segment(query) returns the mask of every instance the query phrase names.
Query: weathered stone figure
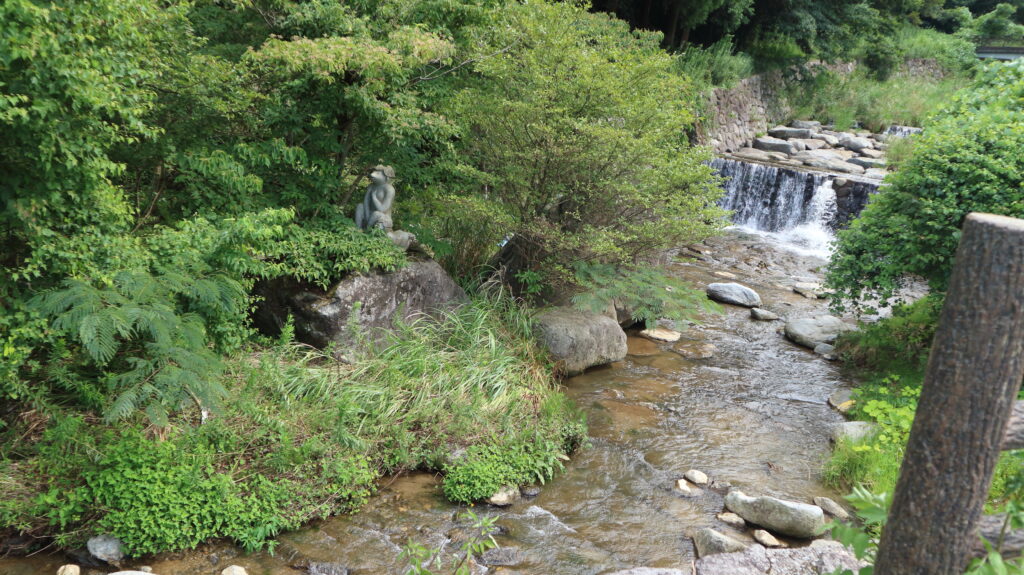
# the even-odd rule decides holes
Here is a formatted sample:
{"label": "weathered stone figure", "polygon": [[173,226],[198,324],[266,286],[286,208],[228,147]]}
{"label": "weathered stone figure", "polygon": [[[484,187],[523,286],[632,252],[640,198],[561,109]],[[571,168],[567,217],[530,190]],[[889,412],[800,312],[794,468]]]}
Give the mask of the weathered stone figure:
{"label": "weathered stone figure", "polygon": [[355,222],[358,227],[365,230],[377,227],[389,232],[394,228],[391,213],[396,190],[390,183],[395,177],[394,169],[390,166],[378,165],[371,170],[370,178],[371,182],[367,189],[363,203],[357,206],[355,217]]}

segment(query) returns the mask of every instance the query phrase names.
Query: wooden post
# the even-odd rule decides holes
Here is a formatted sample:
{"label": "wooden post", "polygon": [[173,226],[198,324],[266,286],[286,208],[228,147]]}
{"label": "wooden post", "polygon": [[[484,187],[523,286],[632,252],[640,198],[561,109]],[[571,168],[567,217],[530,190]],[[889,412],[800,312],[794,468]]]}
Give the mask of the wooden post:
{"label": "wooden post", "polygon": [[961,575],[965,569],[1011,412],[1024,375],[1024,220],[986,214],[970,214],[966,219],[945,303],[925,374],[925,380],[887,523],[879,547],[874,573],[878,575]]}

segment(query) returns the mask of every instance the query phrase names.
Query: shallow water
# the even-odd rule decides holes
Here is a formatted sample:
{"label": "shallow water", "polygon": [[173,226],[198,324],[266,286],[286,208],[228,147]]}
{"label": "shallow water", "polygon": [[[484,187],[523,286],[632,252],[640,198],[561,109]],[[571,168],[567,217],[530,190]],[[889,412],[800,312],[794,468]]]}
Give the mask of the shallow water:
{"label": "shallow water", "polygon": [[[819,469],[828,451],[828,430],[841,419],[825,402],[832,391],[852,383],[835,365],[782,339],[780,322],[755,322],[745,308],[725,306],[721,315],[708,315],[702,324],[685,330],[680,348],[711,342],[717,350],[712,358],[689,361],[672,348],[631,336],[627,360],[566,380],[565,391],[587,412],[592,440],[538,496],[504,509],[476,507],[476,513],[498,516],[500,545],[520,547],[526,559],[514,568],[497,568],[496,573],[547,574],[598,574],[635,566],[688,568],[695,556],[688,534],[706,525],[744,537],[714,517],[722,508],[723,489],[706,489],[701,497],[686,499],[673,492],[672,485],[688,468],[703,470],[715,481],[729,483],[747,493],[808,501],[817,495],[838,496],[820,483]],[[467,523],[456,518],[461,509],[444,501],[437,478],[423,473],[389,480],[361,513],[335,518],[281,537],[275,553],[244,554],[229,545],[213,544],[191,553],[162,555],[130,566],[150,565],[159,574],[210,574],[236,563],[254,574],[295,574],[293,566],[304,560],[338,562],[356,573],[404,573],[404,563],[397,557],[407,540],[455,551],[467,531]],[[760,293],[766,307],[785,317],[825,313],[825,303],[795,294],[786,284],[814,279],[821,260],[778,249],[754,236],[734,232],[716,240],[694,262],[675,264],[673,272],[700,287],[715,281],[733,281],[713,275],[729,272]],[[66,559],[53,556],[0,561],[0,574],[53,573]]]}

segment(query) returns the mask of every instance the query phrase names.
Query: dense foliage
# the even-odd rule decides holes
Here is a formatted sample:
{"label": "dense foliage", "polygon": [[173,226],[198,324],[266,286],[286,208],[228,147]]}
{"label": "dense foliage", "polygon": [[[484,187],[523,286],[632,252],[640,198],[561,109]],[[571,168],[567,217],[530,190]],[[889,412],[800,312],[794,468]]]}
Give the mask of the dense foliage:
{"label": "dense foliage", "polygon": [[840,233],[835,254],[830,265],[828,279],[839,299],[856,302],[869,297],[888,302],[912,274],[926,279],[934,291],[942,292],[946,287],[964,219],[969,212],[986,212],[1020,217],[1024,215],[1024,146],[1024,61],[990,66],[973,88],[962,93],[929,124],[924,134],[916,139],[914,153],[890,179],[886,193],[876,195],[849,229]]}

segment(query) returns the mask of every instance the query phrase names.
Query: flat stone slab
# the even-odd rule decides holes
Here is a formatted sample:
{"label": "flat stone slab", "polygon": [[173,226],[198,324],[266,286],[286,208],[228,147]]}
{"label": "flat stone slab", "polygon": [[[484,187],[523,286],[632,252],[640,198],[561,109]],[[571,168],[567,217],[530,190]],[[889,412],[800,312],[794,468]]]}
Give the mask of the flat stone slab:
{"label": "flat stone slab", "polygon": [[695,575],[827,575],[847,569],[855,573],[866,564],[860,561],[847,549],[841,545],[814,546],[790,549],[766,549],[760,545],[753,545],[741,552],[736,553],[718,554],[699,559],[695,564]]}

